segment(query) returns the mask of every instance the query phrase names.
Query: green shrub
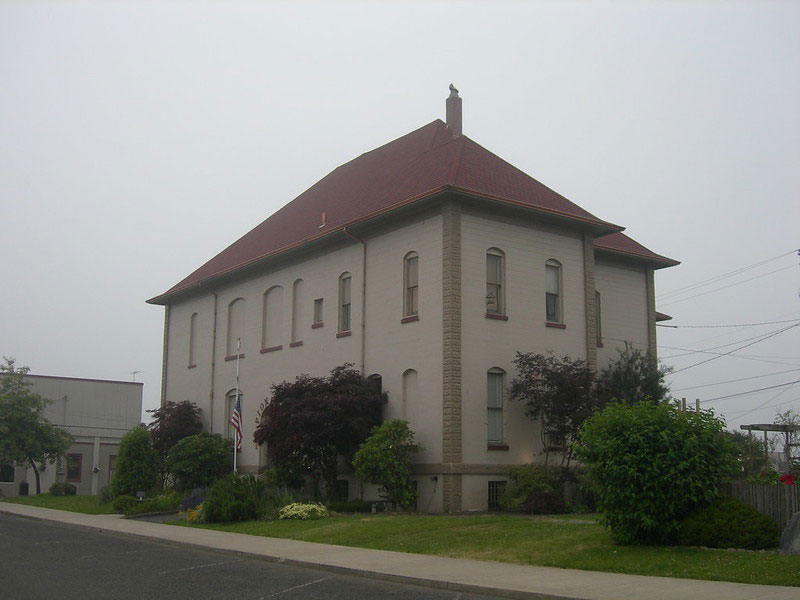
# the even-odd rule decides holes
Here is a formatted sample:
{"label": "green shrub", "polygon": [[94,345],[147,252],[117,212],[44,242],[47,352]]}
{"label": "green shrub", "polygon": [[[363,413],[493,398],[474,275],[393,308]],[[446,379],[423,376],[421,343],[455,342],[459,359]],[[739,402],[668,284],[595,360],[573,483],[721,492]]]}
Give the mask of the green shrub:
{"label": "green shrub", "polygon": [[73,484],[65,482],[57,482],[50,485],[49,492],[53,495],[57,496],[76,495],[76,488]]}
{"label": "green shrub", "polygon": [[639,403],[631,406],[615,402],[583,424],[576,449],[578,457],[594,483],[599,508],[615,542],[623,544],[660,544],[672,542],[682,518],[696,506],[709,503],[719,496],[718,485],[725,476],[733,470],[735,461],[731,441],[723,434],[724,422],[707,411],[681,411],[667,404]]}
{"label": "green shrub", "polygon": [[332,501],[327,503],[327,507],[331,511],[339,513],[366,513],[371,512],[372,503],[361,500],[353,500],[349,501]]}
{"label": "green shrub", "polygon": [[553,468],[548,468],[542,465],[531,464],[510,468],[509,473],[510,482],[506,486],[500,501],[500,508],[505,511],[512,512],[524,512],[532,514],[552,514],[564,512],[563,489],[559,471]]}
{"label": "green shrub", "polygon": [[98,493],[97,498],[99,504],[106,504],[111,502],[114,498],[110,491],[108,486],[104,486],[99,489]]}
{"label": "green shrub", "polygon": [[216,479],[232,470],[232,455],[233,449],[232,440],[226,439],[220,435],[203,432],[198,434],[185,437],[176,443],[169,451],[166,461],[167,469],[173,476],[178,487],[183,490],[190,490],[194,488],[211,486]]}
{"label": "green shrub", "polygon": [[298,502],[287,505],[280,509],[279,514],[279,519],[313,520],[327,517],[329,514],[327,509],[324,505],[316,503],[302,503]]}
{"label": "green shrub", "polygon": [[778,547],[780,536],[778,526],[768,517],[762,514],[750,505],[732,498],[723,498],[715,501],[708,505],[694,510],[680,523],[677,536],[677,544],[687,546],[704,546],[714,548],[737,548],[755,550]]}
{"label": "green shrub", "polygon": [[410,479],[410,467],[413,454],[421,448],[414,443],[414,435],[407,422],[400,419],[392,419],[372,429],[369,436],[360,446],[353,459],[356,476],[363,481],[377,484],[382,497],[406,510],[415,504],[417,494]]}
{"label": "green shrub", "polygon": [[112,503],[112,507],[116,512],[125,514],[129,511],[136,505],[140,502],[134,497],[129,495],[122,495],[117,497],[116,497]]}
{"label": "green shrub", "polygon": [[240,476],[229,474],[216,481],[209,491],[207,498],[203,503],[205,521],[213,522],[245,521],[259,518],[270,509],[270,497],[265,482],[251,475]]}
{"label": "green shrub", "polygon": [[114,476],[110,484],[111,493],[115,496],[126,495],[133,496],[138,491],[150,492],[157,486],[158,476],[158,456],[152,445],[150,434],[143,426],[138,426],[125,434],[121,440],[117,457]]}

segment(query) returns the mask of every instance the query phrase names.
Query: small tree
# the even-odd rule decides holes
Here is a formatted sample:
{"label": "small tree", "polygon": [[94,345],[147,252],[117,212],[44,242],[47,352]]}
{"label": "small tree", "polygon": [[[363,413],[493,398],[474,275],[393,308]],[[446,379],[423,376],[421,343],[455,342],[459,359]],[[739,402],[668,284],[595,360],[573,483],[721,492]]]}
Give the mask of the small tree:
{"label": "small tree", "polygon": [[555,357],[552,353],[542,354],[517,352],[514,361],[518,374],[511,384],[510,399],[523,402],[527,405],[526,415],[541,421],[540,433],[547,464],[550,452],[555,446],[562,455],[562,464],[569,464],[572,457],[571,444],[581,425],[598,405],[594,390],[594,378],[585,361],[568,357]]}
{"label": "small tree", "polygon": [[16,368],[14,359],[4,357],[5,364],[0,365],[0,462],[16,462],[26,464],[33,470],[36,482],[36,493],[41,494],[40,470],[47,462],[54,462],[65,455],[74,439],[66,430],[49,422],[44,414],[45,408],[52,402],[31,391],[31,384],[24,379],[28,371],[27,367]]}
{"label": "small tree", "polygon": [[656,404],[645,402],[628,405],[620,402],[611,404],[584,423],[576,447],[577,455],[595,484],[599,507],[615,541],[621,544],[654,544],[669,543],[677,531],[681,519],[694,507],[709,503],[719,495],[719,484],[735,468],[732,445],[729,438],[723,435],[724,422],[708,411],[681,411],[667,403]]}
{"label": "small tree", "polygon": [[669,398],[669,388],[665,381],[666,376],[672,369],[660,365],[656,359],[625,342],[624,348],[619,350],[619,356],[600,372],[597,378],[596,389],[599,405],[604,406],[615,399],[630,404],[641,401],[659,402]]}
{"label": "small tree", "polygon": [[202,423],[200,417],[202,411],[197,405],[187,400],[179,402],[168,401],[158,408],[149,411],[153,416],[153,421],[147,426],[151,434],[153,447],[159,455],[159,474],[162,487],[166,487],[168,474],[167,457],[171,449],[182,439],[200,433],[202,429]]}
{"label": "small tree", "polygon": [[372,381],[347,364],[333,370],[328,378],[300,375],[292,382],[283,382],[272,387],[272,397],[261,414],[261,423],[254,433],[254,442],[259,445],[266,442],[269,459],[275,464],[290,465],[311,476],[315,485],[315,493],[319,492],[319,483],[325,483],[328,494],[335,489],[338,457],[343,456],[349,461],[360,444],[367,438],[372,427],[380,423],[382,408],[388,396],[376,388]]}
{"label": "small tree", "polygon": [[183,438],[174,445],[168,455],[166,463],[169,472],[175,479],[180,488],[187,490],[197,487],[207,487],[212,485],[214,481],[232,470],[232,440],[226,439],[219,435],[205,432]]}
{"label": "small tree", "polygon": [[138,491],[150,491],[157,487],[158,479],[158,456],[152,445],[150,433],[142,424],[127,432],[121,439],[113,478],[110,484],[110,491],[114,496],[127,495],[134,495]]}
{"label": "small tree", "polygon": [[356,476],[363,481],[379,485],[379,493],[386,499],[406,510],[415,503],[417,494],[412,485],[410,474],[411,457],[421,448],[414,442],[414,434],[405,420],[392,419],[373,429],[369,437],[361,445],[353,459]]}

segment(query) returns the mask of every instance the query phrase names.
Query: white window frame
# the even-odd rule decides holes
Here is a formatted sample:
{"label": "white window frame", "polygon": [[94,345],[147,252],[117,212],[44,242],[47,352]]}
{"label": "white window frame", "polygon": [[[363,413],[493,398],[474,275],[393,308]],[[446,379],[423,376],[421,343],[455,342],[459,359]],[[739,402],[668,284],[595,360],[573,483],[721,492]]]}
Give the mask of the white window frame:
{"label": "white window frame", "polygon": [[352,278],[350,272],[343,272],[339,278],[339,323],[338,332],[343,333],[351,331],[352,325],[352,305],[351,301],[352,289]]}
{"label": "white window frame", "polygon": [[[545,316],[547,322],[561,324],[564,322],[563,315],[563,280],[562,266],[560,262],[554,259],[551,259],[545,262]],[[553,309],[552,314],[550,309],[552,304]]]}
{"label": "white window frame", "polygon": [[491,248],[486,251],[486,295],[485,299],[486,313],[492,315],[506,315],[505,298],[505,253],[501,250],[497,248]]}
{"label": "white window frame", "polygon": [[504,399],[505,371],[496,367],[487,371],[486,378],[487,434],[487,444],[500,445],[504,443],[504,424],[503,419]]}
{"label": "white window frame", "polygon": [[419,316],[419,255],[415,252],[409,252],[404,258],[404,275],[403,298],[403,317]]}

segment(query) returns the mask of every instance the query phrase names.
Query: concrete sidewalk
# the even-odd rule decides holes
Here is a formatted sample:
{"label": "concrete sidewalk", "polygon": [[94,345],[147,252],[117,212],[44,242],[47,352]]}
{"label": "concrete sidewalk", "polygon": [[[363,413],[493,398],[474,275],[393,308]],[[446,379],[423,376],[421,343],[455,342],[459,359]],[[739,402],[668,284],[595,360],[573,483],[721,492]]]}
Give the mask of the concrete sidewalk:
{"label": "concrete sidewalk", "polygon": [[800,600],[800,587],[769,586],[643,576],[519,565],[354,548],[166,525],[137,520],[123,519],[117,515],[89,515],[0,502],[0,512],[31,518],[53,521],[73,526],[89,527],[104,532],[140,537],[219,551],[272,561],[348,574],[454,590],[513,598],[596,600],[774,600]]}

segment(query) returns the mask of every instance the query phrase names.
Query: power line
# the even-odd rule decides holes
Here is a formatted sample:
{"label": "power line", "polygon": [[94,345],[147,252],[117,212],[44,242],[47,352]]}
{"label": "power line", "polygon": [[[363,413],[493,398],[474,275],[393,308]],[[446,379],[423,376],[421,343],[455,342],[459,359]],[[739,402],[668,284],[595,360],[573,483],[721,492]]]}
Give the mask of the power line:
{"label": "power line", "polygon": [[800,368],[791,369],[783,371],[760,375],[742,378],[723,381],[677,389],[670,391],[678,392],[709,387],[730,383],[750,380],[772,376],[793,372],[800,371]]}
{"label": "power line", "polygon": [[766,405],[774,400],[783,394],[787,391],[792,388],[792,386],[788,386],[758,406],[752,409],[737,417],[737,420],[742,418],[756,411],[767,407]]}
{"label": "power line", "polygon": [[[744,342],[746,342],[768,336],[772,333],[782,331],[779,329],[749,337],[724,344],[712,347],[703,348],[702,350],[695,350],[687,349],[684,354],[670,355],[662,358],[674,358],[691,354],[698,352],[706,352],[723,348]],[[779,359],[783,357],[775,357]],[[800,325],[800,323],[796,324]]]}
{"label": "power line", "polygon": [[742,396],[754,393],[793,385],[800,382],[800,379],[794,381],[761,388],[726,395],[708,399],[700,401],[701,403],[705,403]]}
{"label": "power line", "polygon": [[798,323],[787,327],[772,333],[761,338],[717,356],[705,360],[671,372],[670,375],[672,375],[718,359],[718,358],[729,355],[739,350],[756,344],[785,332],[796,327],[800,326],[800,323]]}
{"label": "power line", "polygon": [[796,249],[785,253],[772,258],[761,261],[745,267],[740,268],[730,272],[693,284],[679,288],[661,295],[660,298],[663,299],[710,284],[721,280],[747,271],[792,254],[796,252],[800,253],[800,249]]}
{"label": "power line", "polygon": [[790,265],[779,269],[772,271],[747,279],[743,280],[697,294],[680,299],[660,304],[658,308],[684,302],[691,299],[706,295],[758,279],[792,268],[798,267],[798,265]]}
{"label": "power line", "polygon": [[[775,408],[783,406],[800,400],[800,397],[796,397],[791,399],[780,402],[776,404],[768,405],[759,407],[762,409],[769,408]],[[739,411],[725,411],[725,415],[742,415],[747,414],[757,409],[747,409]],[[742,417],[736,417],[737,420]]]}
{"label": "power line", "polygon": [[659,327],[678,329],[697,328],[730,328],[747,327],[777,324],[792,323],[800,321],[800,319],[791,319],[787,320],[784,320],[754,323],[735,324],[727,325],[675,325],[655,324]]}

